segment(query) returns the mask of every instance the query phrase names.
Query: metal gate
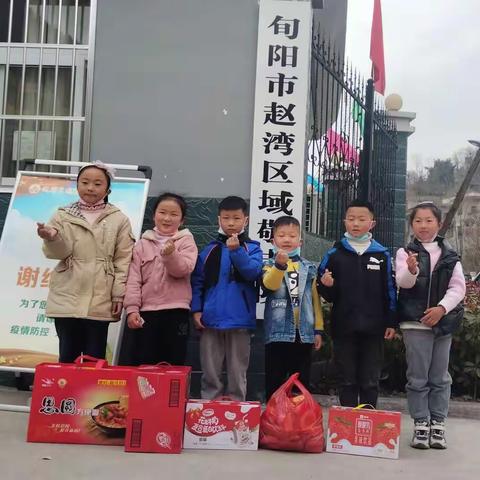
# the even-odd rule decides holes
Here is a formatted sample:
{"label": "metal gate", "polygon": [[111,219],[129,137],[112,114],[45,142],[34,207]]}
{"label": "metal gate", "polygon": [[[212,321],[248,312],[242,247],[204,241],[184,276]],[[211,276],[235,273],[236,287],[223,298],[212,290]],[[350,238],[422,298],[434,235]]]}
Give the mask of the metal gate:
{"label": "metal gate", "polygon": [[374,206],[377,222],[375,238],[389,248],[393,246],[395,202],[395,171],[397,140],[395,124],[380,105],[380,100],[375,98],[372,79],[365,81],[351,65],[346,63],[330,44],[322,40],[318,35],[313,37],[311,83],[311,133],[308,156],[306,199],[306,231],[333,240],[340,238],[344,231],[343,221],[346,207],[352,199],[361,198],[370,200]]}

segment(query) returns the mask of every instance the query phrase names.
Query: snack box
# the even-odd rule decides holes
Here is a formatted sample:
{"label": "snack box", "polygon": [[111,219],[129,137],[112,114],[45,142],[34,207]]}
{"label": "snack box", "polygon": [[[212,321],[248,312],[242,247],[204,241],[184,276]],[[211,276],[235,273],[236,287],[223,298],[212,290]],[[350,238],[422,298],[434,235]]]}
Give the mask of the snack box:
{"label": "snack box", "polygon": [[399,448],[401,421],[401,412],[395,412],[360,408],[338,407],[334,406],[329,409],[327,444],[326,448],[327,452],[340,453],[395,459],[399,458]]}
{"label": "snack box", "polygon": [[259,426],[262,405],[258,402],[242,402],[231,400],[196,400],[190,399],[187,404],[185,418],[184,441],[184,448],[211,449],[258,450]]}
{"label": "snack box", "polygon": [[182,449],[185,411],[189,390],[191,367],[165,365],[165,366],[140,367],[132,371],[130,379],[130,387],[129,410],[125,447],[126,452],[180,453]]}
{"label": "snack box", "polygon": [[27,436],[27,441],[35,442],[116,445],[124,445],[129,405],[129,386],[131,371],[130,367],[110,367],[104,359],[95,362],[75,363],[71,364],[49,363],[39,364],[36,368]]}

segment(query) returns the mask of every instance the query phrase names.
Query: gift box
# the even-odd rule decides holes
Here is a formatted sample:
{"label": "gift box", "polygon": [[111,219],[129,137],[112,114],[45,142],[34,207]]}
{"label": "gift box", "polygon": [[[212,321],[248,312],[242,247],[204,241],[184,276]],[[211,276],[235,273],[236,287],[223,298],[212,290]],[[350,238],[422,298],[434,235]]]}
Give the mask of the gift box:
{"label": "gift box", "polygon": [[375,457],[397,459],[399,455],[399,448],[401,421],[401,413],[361,408],[337,407],[330,407],[328,421],[327,452],[369,456]]}
{"label": "gift box", "polygon": [[185,418],[184,441],[184,448],[211,449],[258,450],[259,426],[261,411],[261,406],[259,402],[242,402],[231,400],[196,400],[190,399],[187,404]]}
{"label": "gift box", "polygon": [[44,363],[36,367],[34,384],[31,404],[27,437],[27,441],[35,442],[116,445],[123,445],[126,431],[126,422],[129,406],[128,397],[131,368],[109,366],[105,360],[92,359],[88,357],[79,357],[74,364]]}
{"label": "gift box", "polygon": [[125,445],[125,451],[133,452],[180,453],[182,448],[185,410],[189,389],[191,367],[169,366],[164,366],[140,367],[131,373],[130,385],[129,412]]}

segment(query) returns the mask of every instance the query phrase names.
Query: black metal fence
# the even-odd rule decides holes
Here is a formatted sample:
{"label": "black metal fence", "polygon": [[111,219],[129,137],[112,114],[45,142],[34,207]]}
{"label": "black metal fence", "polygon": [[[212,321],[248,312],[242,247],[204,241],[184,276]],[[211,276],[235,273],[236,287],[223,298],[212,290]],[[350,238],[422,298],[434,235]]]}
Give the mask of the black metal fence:
{"label": "black metal fence", "polygon": [[395,168],[397,144],[395,124],[380,107],[379,100],[375,98],[372,80],[365,81],[352,66],[346,63],[330,44],[322,41],[318,35],[313,37],[311,87],[311,132],[307,173],[306,220],[306,230],[332,240],[341,237],[344,231],[343,221],[346,205],[355,198],[369,199],[375,207],[377,222],[375,237],[386,246],[393,247],[395,196]]}

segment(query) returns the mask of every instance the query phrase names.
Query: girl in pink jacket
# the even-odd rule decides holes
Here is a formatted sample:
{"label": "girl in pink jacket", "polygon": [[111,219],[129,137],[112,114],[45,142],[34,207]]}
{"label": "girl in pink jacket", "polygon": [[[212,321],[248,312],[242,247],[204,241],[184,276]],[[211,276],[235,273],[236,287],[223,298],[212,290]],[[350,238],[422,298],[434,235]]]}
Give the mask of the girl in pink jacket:
{"label": "girl in pink jacket", "polygon": [[128,327],[134,330],[134,364],[155,364],[164,361],[174,365],[183,365],[185,361],[189,326],[189,316],[192,293],[190,282],[190,276],[195,267],[198,251],[193,237],[188,229],[178,230],[184,220],[187,207],[184,197],[171,193],[164,193],[157,198],[154,211],[155,228],[145,232],[134,248],[132,261],[129,268],[124,305],[126,310]]}

